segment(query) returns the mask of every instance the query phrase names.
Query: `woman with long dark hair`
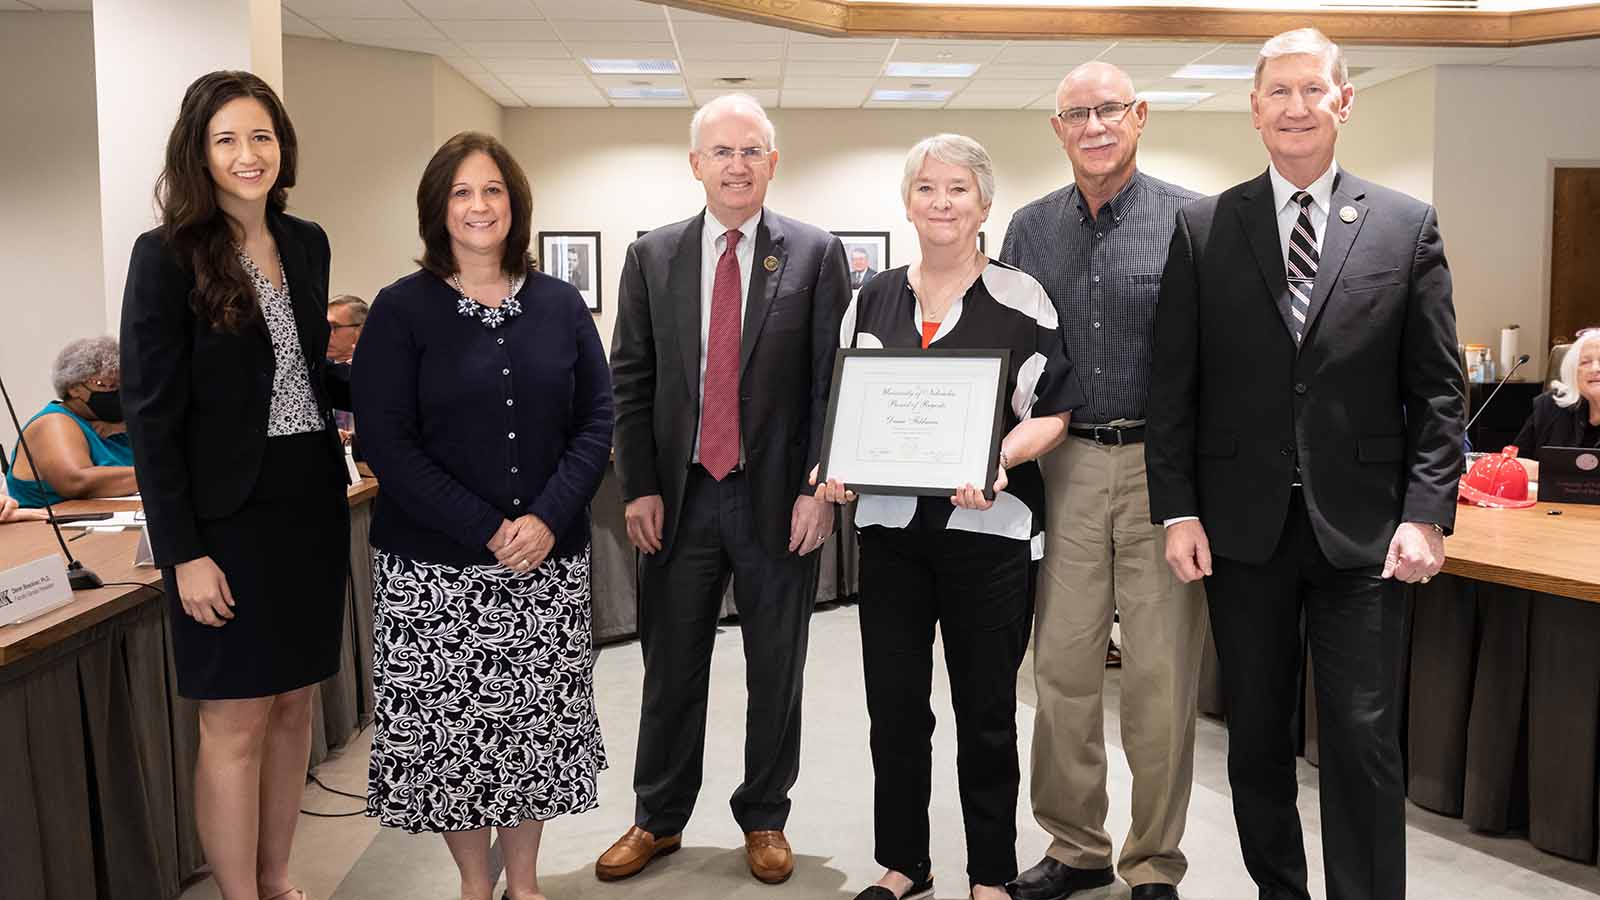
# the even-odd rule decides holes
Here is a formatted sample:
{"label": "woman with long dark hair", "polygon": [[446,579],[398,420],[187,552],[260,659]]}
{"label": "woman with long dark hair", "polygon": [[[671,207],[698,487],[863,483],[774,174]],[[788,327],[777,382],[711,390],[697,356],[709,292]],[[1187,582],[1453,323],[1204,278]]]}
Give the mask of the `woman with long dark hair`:
{"label": "woman with long dark hair", "polygon": [[348,565],[348,509],[341,447],[330,410],[342,388],[324,363],[330,249],[320,226],[285,214],[287,188],[294,186],[297,156],[294,130],[280,100],[267,84],[251,73],[223,71],[200,77],[186,91],[155,191],[163,224],[135,241],[122,310],[122,398],[156,564],[162,569],[169,606],[179,694],[198,701],[200,738],[195,777],[196,814],[203,849],[225,900],[306,899],[289,881],[288,862],[308,762],[313,687],[338,669]]}

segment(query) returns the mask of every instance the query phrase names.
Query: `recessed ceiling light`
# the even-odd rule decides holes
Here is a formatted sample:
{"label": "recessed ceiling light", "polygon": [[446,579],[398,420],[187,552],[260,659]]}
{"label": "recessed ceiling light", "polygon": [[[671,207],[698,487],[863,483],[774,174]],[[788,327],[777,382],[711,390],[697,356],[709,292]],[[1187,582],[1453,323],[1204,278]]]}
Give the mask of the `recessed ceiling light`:
{"label": "recessed ceiling light", "polygon": [[609,75],[628,74],[674,74],[679,72],[677,61],[670,59],[628,59],[606,58],[583,58],[584,63],[592,73]]}
{"label": "recessed ceiling light", "polygon": [[888,77],[935,78],[962,78],[969,77],[977,71],[980,65],[973,63],[940,63],[890,62],[885,73]]}
{"label": "recessed ceiling light", "polygon": [[674,100],[682,99],[686,97],[684,89],[677,87],[618,87],[607,89],[608,96],[612,99]]}
{"label": "recessed ceiling light", "polygon": [[1138,97],[1152,104],[1163,105],[1186,105],[1196,103],[1214,96],[1214,92],[1160,91],[1149,91],[1139,93]]}
{"label": "recessed ceiling light", "polygon": [[1254,78],[1255,69],[1254,65],[1235,65],[1191,64],[1181,68],[1169,76],[1178,79],[1226,79],[1245,80]]}
{"label": "recessed ceiling light", "polygon": [[915,90],[875,89],[871,96],[871,100],[883,102],[942,102],[948,99],[954,92],[946,90]]}

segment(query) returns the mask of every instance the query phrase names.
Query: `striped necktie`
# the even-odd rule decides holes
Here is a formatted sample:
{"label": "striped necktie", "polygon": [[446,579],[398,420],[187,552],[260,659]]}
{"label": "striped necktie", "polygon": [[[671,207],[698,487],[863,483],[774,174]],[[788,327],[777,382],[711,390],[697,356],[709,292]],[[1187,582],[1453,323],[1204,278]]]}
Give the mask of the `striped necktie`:
{"label": "striped necktie", "polygon": [[726,247],[717,264],[714,277],[703,389],[699,455],[701,465],[719,482],[737,467],[739,456],[740,419],[739,396],[739,374],[741,350],[741,280],[736,248],[743,235],[737,228],[725,232]]}
{"label": "striped necktie", "polygon": [[1314,228],[1310,216],[1310,207],[1314,199],[1307,191],[1296,191],[1291,198],[1301,207],[1290,237],[1287,258],[1287,281],[1290,294],[1293,323],[1293,335],[1297,345],[1302,341],[1308,321],[1311,297],[1314,290],[1319,261]]}

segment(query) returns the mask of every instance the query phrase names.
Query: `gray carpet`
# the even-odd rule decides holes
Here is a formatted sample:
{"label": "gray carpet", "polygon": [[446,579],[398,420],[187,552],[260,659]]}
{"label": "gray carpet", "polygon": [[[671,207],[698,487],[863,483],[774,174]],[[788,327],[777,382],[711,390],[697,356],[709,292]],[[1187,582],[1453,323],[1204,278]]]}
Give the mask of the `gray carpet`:
{"label": "gray carpet", "polygon": [[[851,898],[881,873],[871,858],[871,779],[856,610],[846,607],[820,611],[814,619],[806,688],[803,766],[787,833],[799,857],[796,875],[777,888],[754,882],[744,864],[741,835],[728,810],[727,799],[739,781],[742,756],[744,661],[738,628],[725,628],[716,646],[704,789],[681,850],[630,881],[602,885],[592,875],[593,859],[632,823],[631,764],[636,738],[641,669],[639,649],[633,642],[604,649],[596,673],[600,713],[612,766],[601,779],[602,806],[589,813],[548,823],[540,859],[541,887],[551,899],[636,898],[675,900]],[[1472,835],[1458,822],[1412,809],[1409,835],[1410,898],[1579,898],[1600,893],[1600,870],[1544,855],[1518,839]],[[1184,847],[1192,867],[1181,887],[1185,898],[1246,898],[1255,893],[1240,861],[1224,774],[1225,732],[1216,723],[1202,721],[1197,754],[1197,778]],[[333,894],[332,900],[454,900],[457,885],[452,863],[441,839],[381,829]],[[935,680],[936,715],[933,854],[938,899],[967,897],[961,822],[954,779],[954,739],[943,672]],[[1032,710],[1024,705],[1018,712],[1024,793],[1018,808],[1019,862],[1024,868],[1039,858],[1048,842],[1031,819],[1026,794]],[[1322,898],[1315,769],[1302,765],[1302,807],[1315,897]],[[1129,777],[1119,751],[1111,757],[1111,834],[1126,832]],[[1128,888],[1123,884],[1074,897],[1089,900],[1127,897]],[[1115,744],[1115,672],[1108,709],[1108,738]]]}

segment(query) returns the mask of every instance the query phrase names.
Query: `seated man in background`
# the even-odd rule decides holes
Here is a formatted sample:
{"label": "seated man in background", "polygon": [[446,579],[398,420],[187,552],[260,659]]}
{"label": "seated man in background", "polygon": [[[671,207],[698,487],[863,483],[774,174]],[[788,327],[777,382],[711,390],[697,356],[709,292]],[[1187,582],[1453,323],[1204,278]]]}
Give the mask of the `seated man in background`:
{"label": "seated man in background", "polygon": [[[347,294],[338,296],[329,301],[326,318],[331,331],[325,356],[333,364],[332,374],[348,381],[350,377],[350,363],[369,311],[369,304],[359,297]],[[352,413],[346,410],[334,409],[335,421],[342,441],[347,445],[351,444],[354,431],[354,419]]]}
{"label": "seated man in background", "polygon": [[17,447],[12,448],[11,467],[6,477],[8,492],[23,508],[36,508],[66,500],[131,495],[138,491],[133,468],[133,453],[127,437],[120,402],[120,369],[118,341],[108,336],[78,339],[68,344],[55,359],[51,381],[60,399],[50,402],[24,425],[22,434],[31,452],[32,460]]}

